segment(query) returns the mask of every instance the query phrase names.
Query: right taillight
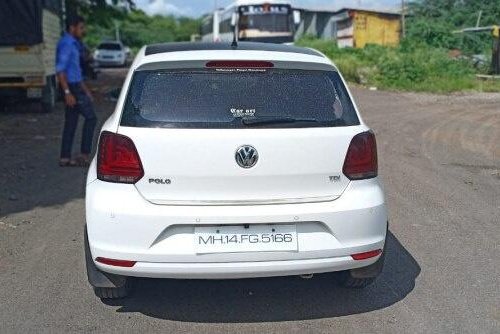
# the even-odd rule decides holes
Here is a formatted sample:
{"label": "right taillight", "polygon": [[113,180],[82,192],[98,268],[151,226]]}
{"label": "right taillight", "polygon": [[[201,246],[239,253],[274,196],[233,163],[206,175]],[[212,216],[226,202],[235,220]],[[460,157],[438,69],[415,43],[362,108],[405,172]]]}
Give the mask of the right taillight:
{"label": "right taillight", "polygon": [[373,178],[377,176],[378,172],[377,152],[375,135],[370,131],[355,135],[349,146],[343,168],[343,173],[351,180],[357,180]]}
{"label": "right taillight", "polygon": [[144,175],[142,164],[135,146],[132,140],[125,136],[105,131],[101,134],[99,142],[97,165],[97,175],[99,180],[118,183],[126,183],[133,184],[140,180]]}

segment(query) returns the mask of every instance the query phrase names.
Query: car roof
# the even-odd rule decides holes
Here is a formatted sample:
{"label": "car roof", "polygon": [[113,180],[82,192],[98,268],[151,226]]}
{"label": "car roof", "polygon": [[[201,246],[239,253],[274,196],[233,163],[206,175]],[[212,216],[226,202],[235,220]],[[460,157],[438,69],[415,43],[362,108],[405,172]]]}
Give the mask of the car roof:
{"label": "car roof", "polygon": [[251,42],[241,42],[235,47],[228,43],[179,42],[174,43],[166,43],[149,45],[142,48],[139,52],[131,68],[136,70],[146,64],[175,62],[221,60],[260,60],[278,62],[308,63],[324,65],[335,68],[335,67],[328,58],[318,51],[312,49],[289,45]]}
{"label": "car roof", "polygon": [[101,44],[118,44],[122,45],[122,42],[113,40],[108,40],[110,41],[103,41],[99,43]]}
{"label": "car roof", "polygon": [[323,56],[317,51],[312,49],[281,44],[250,42],[238,42],[236,47],[228,43],[209,43],[199,42],[195,43],[189,42],[177,42],[175,43],[167,43],[148,45],[145,50],[145,54],[146,56],[154,54],[162,53],[186,51],[211,51],[215,50],[220,51],[236,50],[249,51],[259,51],[278,52],[297,53],[319,56]]}

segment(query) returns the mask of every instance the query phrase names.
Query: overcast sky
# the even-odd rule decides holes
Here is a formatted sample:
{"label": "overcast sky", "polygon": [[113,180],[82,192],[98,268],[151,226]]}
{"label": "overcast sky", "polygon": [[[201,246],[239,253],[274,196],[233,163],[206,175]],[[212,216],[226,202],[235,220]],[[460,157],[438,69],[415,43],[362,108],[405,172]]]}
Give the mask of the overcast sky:
{"label": "overcast sky", "polygon": [[[213,10],[216,0],[136,0],[136,5],[150,15],[158,14],[167,15],[180,15],[196,17]],[[402,2],[399,0],[296,0],[292,0],[292,4],[299,7],[310,8],[333,9],[337,9],[351,6],[373,8],[394,8]],[[232,0],[217,0],[218,7],[223,7],[233,2]]]}

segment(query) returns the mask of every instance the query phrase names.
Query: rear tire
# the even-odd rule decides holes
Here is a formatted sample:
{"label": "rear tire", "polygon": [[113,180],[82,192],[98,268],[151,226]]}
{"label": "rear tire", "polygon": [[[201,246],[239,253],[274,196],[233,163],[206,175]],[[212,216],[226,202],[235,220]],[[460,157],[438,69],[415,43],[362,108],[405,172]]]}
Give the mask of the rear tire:
{"label": "rear tire", "polygon": [[345,288],[358,289],[362,289],[369,286],[370,285],[375,281],[375,278],[356,278],[352,277],[350,271],[346,271],[338,273],[336,278],[339,285]]}
{"label": "rear tire", "polygon": [[110,288],[94,287],[94,292],[97,297],[101,299],[115,299],[124,298],[128,296],[131,290],[132,286],[132,285],[129,278],[128,277],[125,286],[120,287],[116,288]]}
{"label": "rear tire", "polygon": [[100,271],[96,266],[92,258],[89,245],[87,230],[85,226],[84,235],[84,248],[85,252],[86,268],[88,280],[93,289],[96,296],[102,299],[115,299],[127,297],[131,291],[133,286],[133,278],[104,272]]}
{"label": "rear tire", "polygon": [[361,289],[365,288],[369,286],[374,283],[376,279],[382,272],[384,264],[387,247],[387,241],[383,249],[382,254],[378,260],[374,263],[370,265],[365,267],[348,270],[337,273],[335,277],[338,284],[344,288]]}

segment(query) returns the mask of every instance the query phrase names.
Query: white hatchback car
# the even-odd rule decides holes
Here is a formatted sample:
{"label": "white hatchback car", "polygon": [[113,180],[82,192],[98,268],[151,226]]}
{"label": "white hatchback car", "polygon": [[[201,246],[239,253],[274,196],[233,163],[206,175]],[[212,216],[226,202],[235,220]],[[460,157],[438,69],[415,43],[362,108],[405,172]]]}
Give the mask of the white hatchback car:
{"label": "white hatchback car", "polygon": [[115,41],[110,41],[99,44],[94,53],[94,60],[98,66],[125,66],[127,62],[127,49],[121,42]]}
{"label": "white hatchback car", "polygon": [[86,227],[85,242],[88,279],[100,298],[123,298],[130,289],[133,277],[192,279],[227,279],[339,272],[336,280],[346,287],[365,287],[382,271],[388,217],[382,188],[378,179],[376,141],[373,133],[363,122],[338,70],[326,57],[315,50],[290,46],[241,42],[236,47],[220,43],[174,43],[147,46],[139,52],[127,76],[115,111],[103,126],[97,154],[90,167],[86,189]]}

